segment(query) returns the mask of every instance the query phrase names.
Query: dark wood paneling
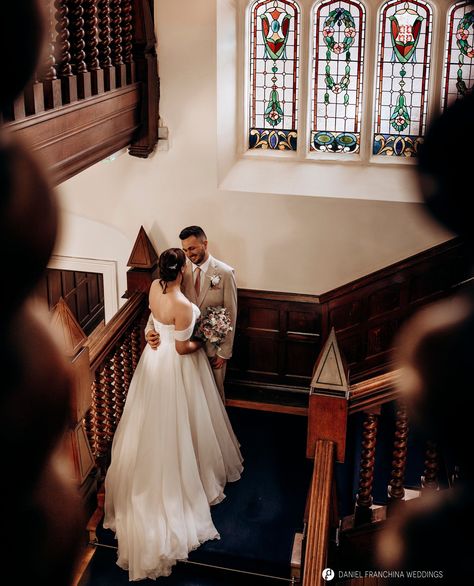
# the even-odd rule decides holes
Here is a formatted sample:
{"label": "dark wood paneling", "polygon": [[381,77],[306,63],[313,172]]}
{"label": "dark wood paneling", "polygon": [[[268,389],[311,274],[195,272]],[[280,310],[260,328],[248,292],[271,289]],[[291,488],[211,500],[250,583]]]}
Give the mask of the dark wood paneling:
{"label": "dark wood paneling", "polygon": [[314,363],[320,348],[321,309],[316,296],[245,290],[239,290],[237,328],[234,349],[234,356],[230,362],[227,378],[228,386],[235,387],[258,383],[263,387],[279,387],[299,391],[308,389]]}
{"label": "dark wood paneling", "polygon": [[[226,384],[233,394],[243,388],[259,389],[259,400],[266,401],[262,393],[272,397],[271,393],[281,401],[282,394],[290,392],[308,393],[312,370],[322,344],[328,337],[331,327],[335,328],[339,347],[348,365],[351,382],[359,380],[363,373],[377,374],[389,369],[395,337],[402,323],[421,306],[446,296],[464,280],[467,273],[467,257],[460,241],[455,239],[341,287],[320,296],[298,295],[263,291],[239,290],[239,309],[233,358],[230,362]],[[241,394],[232,398],[246,399],[246,394]]]}
{"label": "dark wood paneling", "polygon": [[322,335],[325,340],[330,330],[334,326],[339,344],[353,376],[357,378],[358,374],[364,371],[384,370],[390,360],[395,337],[400,327],[419,307],[448,295],[465,277],[468,268],[467,259],[462,243],[455,239],[395,264],[320,296],[323,319]]}
{"label": "dark wood paneling", "polygon": [[54,307],[62,297],[87,336],[104,320],[105,315],[104,306],[104,297],[103,276],[99,273],[90,273],[53,269],[48,268],[42,279],[36,292],[38,296],[46,300],[50,309]]}

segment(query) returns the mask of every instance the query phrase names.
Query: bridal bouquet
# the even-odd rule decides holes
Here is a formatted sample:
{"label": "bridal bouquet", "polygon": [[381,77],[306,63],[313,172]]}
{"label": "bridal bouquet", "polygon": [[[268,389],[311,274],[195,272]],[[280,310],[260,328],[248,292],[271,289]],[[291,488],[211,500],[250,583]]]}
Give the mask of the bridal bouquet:
{"label": "bridal bouquet", "polygon": [[210,343],[218,349],[228,333],[232,330],[230,314],[227,308],[220,306],[210,306],[205,311],[201,317],[197,320],[193,336],[199,340]]}

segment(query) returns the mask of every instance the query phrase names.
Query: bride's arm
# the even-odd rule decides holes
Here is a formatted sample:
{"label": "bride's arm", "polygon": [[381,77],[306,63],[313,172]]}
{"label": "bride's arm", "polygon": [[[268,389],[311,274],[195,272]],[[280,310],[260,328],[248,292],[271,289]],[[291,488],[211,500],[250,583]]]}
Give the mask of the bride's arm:
{"label": "bride's arm", "polygon": [[[199,341],[187,339],[188,340],[181,340],[177,339],[180,333],[184,334],[187,329],[189,329],[193,320],[193,312],[191,304],[187,300],[178,304],[175,317],[175,347],[178,354],[182,355],[195,352],[203,345]],[[188,338],[191,336],[192,332],[190,332]]]}

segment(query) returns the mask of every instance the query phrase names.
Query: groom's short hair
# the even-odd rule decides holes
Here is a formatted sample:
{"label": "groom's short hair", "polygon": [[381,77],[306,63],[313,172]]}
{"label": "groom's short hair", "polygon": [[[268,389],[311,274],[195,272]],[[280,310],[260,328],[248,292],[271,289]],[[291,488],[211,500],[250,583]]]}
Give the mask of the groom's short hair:
{"label": "groom's short hair", "polygon": [[182,241],[192,236],[194,236],[200,240],[207,240],[207,236],[201,227],[197,226],[189,226],[181,230],[179,237]]}

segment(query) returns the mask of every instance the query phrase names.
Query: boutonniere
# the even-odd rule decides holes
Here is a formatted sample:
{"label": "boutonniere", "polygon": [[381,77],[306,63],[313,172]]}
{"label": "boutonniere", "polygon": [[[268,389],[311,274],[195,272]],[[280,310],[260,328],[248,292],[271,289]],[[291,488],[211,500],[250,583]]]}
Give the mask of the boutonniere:
{"label": "boutonniere", "polygon": [[212,289],[218,289],[221,281],[221,275],[216,273],[210,276],[210,285]]}

